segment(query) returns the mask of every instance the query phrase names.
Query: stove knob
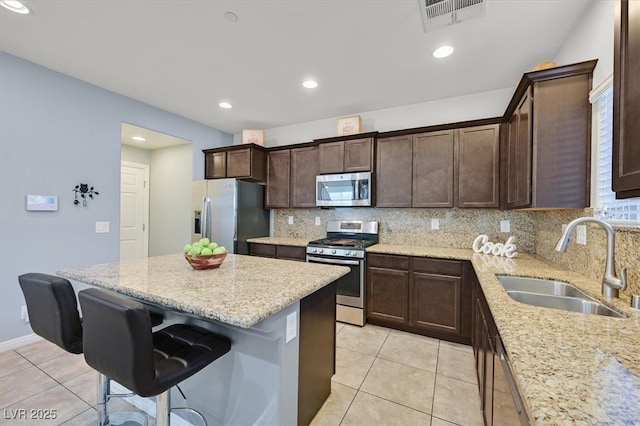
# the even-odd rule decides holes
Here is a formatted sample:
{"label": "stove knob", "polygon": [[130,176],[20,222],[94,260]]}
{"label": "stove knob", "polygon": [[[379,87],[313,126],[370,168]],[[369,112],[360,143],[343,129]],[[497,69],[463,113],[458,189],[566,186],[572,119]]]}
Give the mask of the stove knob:
{"label": "stove knob", "polygon": [[332,254],[336,254],[337,251],[334,249],[332,250],[331,251]]}
{"label": "stove knob", "polygon": [[318,249],[317,248],[313,248],[312,251],[313,253],[317,253],[318,251]]}
{"label": "stove knob", "polygon": [[356,256],[358,254],[354,251],[350,251],[352,252],[350,253],[352,256]]}
{"label": "stove knob", "polygon": [[323,253],[323,249],[318,249],[318,253]]}

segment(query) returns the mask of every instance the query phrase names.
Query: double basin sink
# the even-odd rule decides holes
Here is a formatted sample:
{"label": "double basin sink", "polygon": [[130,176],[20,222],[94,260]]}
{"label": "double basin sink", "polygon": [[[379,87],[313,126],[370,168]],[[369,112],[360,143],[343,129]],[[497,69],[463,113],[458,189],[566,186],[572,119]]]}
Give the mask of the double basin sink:
{"label": "double basin sink", "polygon": [[603,304],[571,284],[560,281],[523,277],[500,275],[496,276],[511,298],[521,303],[548,308],[555,309],[620,318],[624,318],[625,316]]}

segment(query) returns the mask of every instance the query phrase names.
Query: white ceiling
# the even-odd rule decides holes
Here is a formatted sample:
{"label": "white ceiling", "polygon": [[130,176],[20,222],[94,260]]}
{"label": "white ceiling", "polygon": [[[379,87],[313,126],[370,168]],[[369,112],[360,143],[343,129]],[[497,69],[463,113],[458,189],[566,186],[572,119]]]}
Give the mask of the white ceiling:
{"label": "white ceiling", "polygon": [[[0,8],[0,49],[27,60],[230,133],[239,133],[243,128],[264,129],[515,86],[521,75],[542,61],[553,60],[571,30],[594,0],[487,0],[487,15],[425,34],[417,0],[267,0],[241,1],[205,0],[23,0],[33,13],[22,17]],[[430,53],[445,42],[457,49],[450,58],[435,60]],[[304,89],[300,83],[309,77],[318,80],[319,88],[312,90]],[[228,10],[238,15],[237,23],[223,17]],[[233,108],[225,111],[217,106],[222,101],[233,103]]]}

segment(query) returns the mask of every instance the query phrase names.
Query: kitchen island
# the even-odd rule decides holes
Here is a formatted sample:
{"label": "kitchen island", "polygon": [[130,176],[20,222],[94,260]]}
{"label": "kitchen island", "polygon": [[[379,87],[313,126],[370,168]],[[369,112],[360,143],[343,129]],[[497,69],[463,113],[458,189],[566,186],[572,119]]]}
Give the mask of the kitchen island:
{"label": "kitchen island", "polygon": [[229,337],[233,344],[229,353],[180,385],[186,400],[177,392],[172,393],[172,405],[193,407],[204,414],[209,424],[273,424],[292,425],[309,422],[330,391],[330,381],[335,364],[335,281],[348,272],[349,268],[229,254],[220,268],[200,271],[192,269],[181,254],[177,254],[57,271],[58,275],[79,282],[112,290],[143,302],[164,315],[162,327],[178,322],[197,325]]}

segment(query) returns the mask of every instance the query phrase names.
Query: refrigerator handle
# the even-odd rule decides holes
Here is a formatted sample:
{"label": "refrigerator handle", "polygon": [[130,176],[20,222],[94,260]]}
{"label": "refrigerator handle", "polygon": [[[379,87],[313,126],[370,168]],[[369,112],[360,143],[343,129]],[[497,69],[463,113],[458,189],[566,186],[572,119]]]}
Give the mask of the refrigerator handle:
{"label": "refrigerator handle", "polygon": [[205,197],[203,201],[203,206],[202,211],[201,222],[202,238],[211,238],[211,227],[212,223],[211,219],[211,198]]}

